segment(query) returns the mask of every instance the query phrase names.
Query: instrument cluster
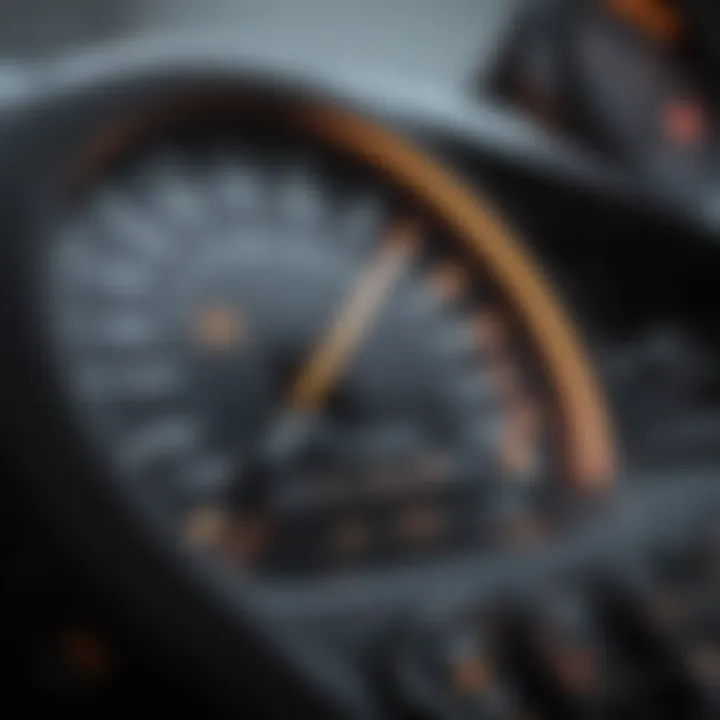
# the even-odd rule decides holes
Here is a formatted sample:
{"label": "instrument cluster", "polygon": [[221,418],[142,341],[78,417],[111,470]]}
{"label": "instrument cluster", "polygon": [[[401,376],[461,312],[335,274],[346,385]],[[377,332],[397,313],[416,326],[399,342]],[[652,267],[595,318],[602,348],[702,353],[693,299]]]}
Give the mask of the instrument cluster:
{"label": "instrument cluster", "polygon": [[716,717],[720,711],[717,515],[720,511],[720,382],[718,355],[717,137],[710,54],[688,42],[695,16],[650,1],[513,4],[512,19],[497,17],[500,52],[487,54],[479,93],[426,104],[324,72],[306,73],[239,55],[236,48],[149,39],[65,59],[7,98],[0,124],[0,212],[3,216],[0,384],[5,402],[2,435],[8,482],[4,492],[7,598],[17,619],[17,688],[93,711],[149,697],[209,712],[251,708],[275,716],[436,718]]}

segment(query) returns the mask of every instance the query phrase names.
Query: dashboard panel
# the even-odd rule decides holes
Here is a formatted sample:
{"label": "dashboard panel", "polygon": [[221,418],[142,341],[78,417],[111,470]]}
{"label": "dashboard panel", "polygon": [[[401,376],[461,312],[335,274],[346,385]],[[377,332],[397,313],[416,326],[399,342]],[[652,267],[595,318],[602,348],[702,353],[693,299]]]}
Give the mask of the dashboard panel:
{"label": "dashboard panel", "polygon": [[[298,708],[325,717],[604,717],[715,717],[718,710],[716,582],[720,395],[717,355],[718,205],[712,43],[677,39],[671,3],[638,3],[654,12],[627,17],[614,3],[464,2],[448,5],[442,25],[432,3],[394,3],[391,12],[328,3],[215,5],[209,13],[162,3],[118,11],[115,41],[77,48],[75,35],[21,46],[7,67],[0,139],[0,203],[5,221],[3,305],[6,493],[7,594],[18,636],[11,649],[19,693],[89,711],[134,709],[139,702],[290,717]],[[584,66],[582,31],[603,57],[599,66]],[[626,86],[637,65],[646,94]],[[389,446],[399,465],[375,465]]]}

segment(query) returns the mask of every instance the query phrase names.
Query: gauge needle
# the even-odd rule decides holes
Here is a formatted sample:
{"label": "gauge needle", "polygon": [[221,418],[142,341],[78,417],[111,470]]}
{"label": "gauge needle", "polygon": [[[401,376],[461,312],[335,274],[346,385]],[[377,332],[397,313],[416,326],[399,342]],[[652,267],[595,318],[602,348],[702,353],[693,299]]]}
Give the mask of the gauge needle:
{"label": "gauge needle", "polygon": [[378,313],[406,268],[415,250],[418,230],[415,224],[403,220],[392,226],[386,240],[371,263],[363,269],[334,319],[328,332],[301,368],[290,388],[289,405],[291,409],[303,413],[313,412],[321,406],[331,391],[336,380],[347,366],[352,356],[369,332]]}
{"label": "gauge needle", "polygon": [[288,475],[286,471],[304,451],[313,433],[317,413],[332,390],[335,383],[370,330],[376,317],[408,265],[417,245],[418,226],[408,222],[398,222],[391,227],[386,240],[370,264],[363,268],[334,318],[328,331],[306,361],[301,365],[290,386],[285,405],[266,430],[254,457],[245,467],[245,481],[239,486],[245,489],[237,497],[246,503],[255,492],[254,500],[266,502],[278,497]]}

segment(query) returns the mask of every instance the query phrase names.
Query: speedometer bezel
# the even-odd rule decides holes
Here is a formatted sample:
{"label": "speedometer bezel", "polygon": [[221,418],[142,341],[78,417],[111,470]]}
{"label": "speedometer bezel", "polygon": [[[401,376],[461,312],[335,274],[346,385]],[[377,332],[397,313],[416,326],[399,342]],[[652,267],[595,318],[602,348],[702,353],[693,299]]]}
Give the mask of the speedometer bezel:
{"label": "speedometer bezel", "polygon": [[[6,265],[14,270],[1,289],[6,311],[0,322],[6,342],[7,373],[3,381],[14,454],[26,470],[26,481],[81,561],[120,592],[137,611],[156,619],[170,636],[192,616],[199,624],[183,641],[201,657],[222,647],[217,664],[223,679],[235,678],[236,640],[245,653],[251,641],[257,664],[250,677],[262,677],[269,667],[286,669],[288,686],[303,694],[296,680],[298,663],[303,669],[308,688],[326,687],[321,678],[337,671],[333,654],[311,650],[290,627],[278,623],[277,606],[267,600],[283,596],[284,587],[256,579],[228,585],[204,564],[191,559],[158,530],[138,521],[138,508],[108,483],[97,483],[104,469],[67,411],[68,404],[53,365],[40,318],[33,267],[38,246],[62,211],[69,173],[76,166],[89,137],[137,107],[156,103],[159,94],[167,98],[186,93],[190,85],[219,88],[234,93],[246,90],[249,81],[223,73],[189,74],[164,70],[121,77],[103,76],[68,87],[57,87],[21,106],[7,124],[1,147],[7,160],[1,178],[7,241],[3,248]],[[448,183],[460,205],[445,208],[447,222],[463,227],[480,219],[481,228],[496,222],[490,213],[474,214],[474,195],[402,142],[396,151],[405,166],[401,176],[412,183],[416,171],[447,189]],[[342,110],[334,109],[321,117],[336,133],[372,130],[365,139],[379,140],[386,151],[397,141],[391,134]],[[321,715],[323,702],[355,711],[372,701],[360,681],[345,672],[331,700],[324,696],[316,714]],[[603,437],[612,445],[603,403],[594,381],[589,381],[589,395],[600,410]],[[576,341],[562,320],[559,331],[574,349]],[[509,255],[515,259],[519,251],[511,240]],[[368,156],[382,165],[384,152]],[[495,241],[505,247],[502,231]]]}

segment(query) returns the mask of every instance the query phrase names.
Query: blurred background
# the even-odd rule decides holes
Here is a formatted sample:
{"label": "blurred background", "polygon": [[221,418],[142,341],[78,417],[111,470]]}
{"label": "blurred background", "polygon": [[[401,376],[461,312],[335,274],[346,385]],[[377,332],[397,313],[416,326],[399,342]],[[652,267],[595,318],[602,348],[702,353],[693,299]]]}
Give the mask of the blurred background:
{"label": "blurred background", "polygon": [[308,0],[300,3],[289,0],[213,0],[203,3],[167,0],[111,2],[107,0],[92,2],[71,1],[60,4],[32,0],[28,2],[7,2],[2,5],[3,21],[0,38],[3,55],[9,59],[38,60],[72,50],[81,45],[122,37],[173,29],[190,31],[198,36],[221,27],[232,32],[238,45],[256,47],[261,43],[271,50],[315,56],[319,62],[331,62],[339,67],[360,66],[392,75],[401,74],[432,83],[441,82],[453,86],[463,85],[494,18],[508,12],[502,4],[481,1],[447,0],[439,17],[437,3],[430,0],[396,0],[388,4],[377,0],[361,3]]}

